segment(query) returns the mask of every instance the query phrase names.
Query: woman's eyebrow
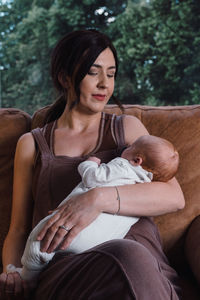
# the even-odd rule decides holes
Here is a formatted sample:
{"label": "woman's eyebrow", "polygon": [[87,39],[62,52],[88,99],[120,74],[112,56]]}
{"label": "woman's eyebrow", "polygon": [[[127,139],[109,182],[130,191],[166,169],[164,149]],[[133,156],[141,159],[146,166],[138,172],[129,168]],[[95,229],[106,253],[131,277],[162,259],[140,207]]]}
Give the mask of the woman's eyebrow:
{"label": "woman's eyebrow", "polygon": [[[90,67],[93,67],[102,68],[102,66],[98,64],[94,64]],[[109,67],[107,68],[109,69],[116,69],[116,66],[111,66]]]}

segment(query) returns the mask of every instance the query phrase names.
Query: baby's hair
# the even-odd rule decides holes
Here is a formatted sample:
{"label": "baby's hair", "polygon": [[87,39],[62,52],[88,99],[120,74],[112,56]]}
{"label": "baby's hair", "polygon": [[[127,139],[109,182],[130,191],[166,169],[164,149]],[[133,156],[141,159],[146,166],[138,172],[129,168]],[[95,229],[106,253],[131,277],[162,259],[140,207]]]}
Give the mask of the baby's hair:
{"label": "baby's hair", "polygon": [[135,146],[137,150],[137,155],[141,157],[143,161],[142,163],[142,167],[147,170],[153,173],[153,181],[161,181],[165,182],[169,180],[174,177],[177,172],[179,163],[179,155],[172,143],[165,139],[158,137],[150,135],[146,135],[138,138],[135,142]]}

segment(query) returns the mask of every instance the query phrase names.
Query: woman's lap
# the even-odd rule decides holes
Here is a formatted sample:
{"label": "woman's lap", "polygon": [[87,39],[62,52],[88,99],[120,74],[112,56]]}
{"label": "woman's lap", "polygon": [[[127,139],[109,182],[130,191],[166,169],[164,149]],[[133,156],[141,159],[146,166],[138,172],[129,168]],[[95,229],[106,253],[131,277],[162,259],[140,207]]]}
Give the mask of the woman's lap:
{"label": "woman's lap", "polygon": [[[155,237],[152,243],[153,247],[150,249],[136,239],[145,239],[144,235],[147,234],[148,236],[152,233],[152,229],[148,222],[141,221],[136,228],[134,233],[134,227],[126,237],[126,239],[109,241],[81,254],[73,255],[58,254],[49,265],[47,269],[42,273],[37,291],[34,299],[59,299],[81,300],[120,299],[126,300],[133,299],[139,299],[143,300],[150,299],[158,300],[179,299],[175,291],[179,287],[176,284],[178,278],[175,271],[170,267],[160,253],[160,241]],[[145,226],[150,227],[151,232],[147,232],[138,238],[137,234],[137,228]],[[156,239],[158,244],[158,254],[156,258],[156,252]]]}
{"label": "woman's lap", "polygon": [[[50,263],[48,270],[44,271],[41,277],[41,281],[36,294],[35,299],[46,299],[50,300],[56,299],[61,300],[65,299],[74,300],[89,300],[128,299],[126,300],[134,299],[131,294],[128,284],[123,275],[118,269],[115,262],[108,257],[97,252],[91,252],[83,254],[70,256],[60,256]],[[117,279],[118,285],[115,284]],[[116,295],[120,296],[117,299]]]}

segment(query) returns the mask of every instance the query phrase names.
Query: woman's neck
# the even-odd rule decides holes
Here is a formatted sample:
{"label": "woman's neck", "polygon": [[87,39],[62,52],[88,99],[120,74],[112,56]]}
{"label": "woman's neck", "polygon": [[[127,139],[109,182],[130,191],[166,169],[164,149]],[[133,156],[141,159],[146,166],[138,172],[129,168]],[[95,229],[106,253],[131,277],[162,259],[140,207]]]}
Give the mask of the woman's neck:
{"label": "woman's neck", "polygon": [[97,125],[98,127],[101,119],[101,112],[94,113],[90,113],[79,111],[78,109],[74,108],[70,110],[67,106],[59,119],[58,120],[57,124],[57,128],[68,128],[74,131],[79,132],[88,131],[86,130],[94,129]]}

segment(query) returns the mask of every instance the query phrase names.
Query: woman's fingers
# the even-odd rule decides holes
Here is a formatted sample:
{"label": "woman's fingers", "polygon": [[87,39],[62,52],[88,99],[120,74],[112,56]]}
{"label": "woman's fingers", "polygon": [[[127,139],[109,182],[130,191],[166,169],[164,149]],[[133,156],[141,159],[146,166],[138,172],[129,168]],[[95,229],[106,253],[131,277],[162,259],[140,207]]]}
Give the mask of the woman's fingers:
{"label": "woman's fingers", "polygon": [[60,249],[59,247],[65,237],[68,233],[70,231],[67,231],[59,227],[50,244],[49,245],[49,246],[46,251],[47,253],[51,253],[52,252],[56,249],[58,248]]}
{"label": "woman's fingers", "polygon": [[75,223],[73,219],[74,218],[69,219],[68,224],[74,222],[75,225],[70,227],[72,228],[71,229],[64,238],[63,241],[59,247],[60,250],[64,250],[67,249],[75,237],[86,227],[96,219],[99,214],[99,213],[90,212],[89,214],[89,211],[87,216],[83,214],[79,216]]}
{"label": "woman's fingers", "polygon": [[[64,223],[64,219],[60,219],[59,222],[55,223],[54,224],[47,232],[44,238],[41,243],[41,251],[49,253],[53,252],[56,249],[61,249],[60,246],[65,238],[67,237],[74,227],[74,224],[73,226],[70,218],[68,218],[65,220],[65,224],[67,220],[67,225],[57,225],[61,223],[63,224]],[[77,232],[73,230],[73,233]],[[78,233],[80,231],[79,229]],[[71,233],[70,236],[72,236]]]}
{"label": "woman's fingers", "polygon": [[15,282],[14,280],[13,273],[9,273],[8,275],[7,273],[7,277],[5,289],[6,294],[7,292],[11,293],[10,292],[14,293]]}
{"label": "woman's fingers", "polygon": [[69,230],[63,229],[62,227],[65,219],[61,218],[50,227],[46,233],[46,234],[41,242],[41,251],[44,252],[50,253],[57,249],[60,244],[63,240],[63,239],[71,228],[73,226],[68,224]]}
{"label": "woman's fingers", "polygon": [[7,274],[6,273],[2,273],[1,275],[0,273],[0,299],[4,298],[3,297],[4,292],[6,284],[7,276]]}
{"label": "woman's fingers", "polygon": [[8,299],[6,300],[13,299],[22,299],[23,290],[22,285],[22,281],[20,275],[16,272],[14,273],[10,273],[8,274],[4,273],[0,274],[0,299]]}
{"label": "woman's fingers", "polygon": [[66,219],[68,219],[70,215],[70,212],[64,207],[58,209],[52,218],[50,218],[44,226],[42,230],[39,234],[37,239],[42,241],[41,242],[41,251],[44,252],[50,253],[56,249],[59,245],[63,239],[63,238],[66,234],[66,230],[60,228],[64,223]]}
{"label": "woman's fingers", "polygon": [[53,216],[49,218],[49,219],[44,225],[44,226],[40,232],[37,237],[37,241],[38,239],[39,241],[43,239],[44,238],[46,234],[50,227],[51,228],[58,219],[59,221],[60,215],[60,211],[55,211]]}
{"label": "woman's fingers", "polygon": [[68,233],[61,244],[62,245],[58,248],[61,250],[63,250],[67,249],[73,240],[79,233],[84,228],[82,228],[79,226],[74,226]]}
{"label": "woman's fingers", "polygon": [[[47,252],[49,253],[53,251],[52,247],[50,248],[51,243],[53,239],[57,239],[58,240],[59,238],[58,229],[59,231],[59,226],[58,226],[54,223],[46,232],[46,233],[42,241],[41,242],[41,251],[43,252]],[[57,238],[56,237],[57,234]]]}
{"label": "woman's fingers", "polygon": [[31,289],[30,287],[27,283],[22,280],[19,273],[17,272],[13,272],[8,274],[4,273],[0,274],[0,299],[4,300],[11,300],[11,299],[15,300],[30,299],[30,293],[32,288],[33,290],[33,286]]}

